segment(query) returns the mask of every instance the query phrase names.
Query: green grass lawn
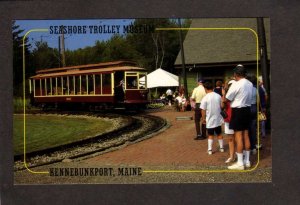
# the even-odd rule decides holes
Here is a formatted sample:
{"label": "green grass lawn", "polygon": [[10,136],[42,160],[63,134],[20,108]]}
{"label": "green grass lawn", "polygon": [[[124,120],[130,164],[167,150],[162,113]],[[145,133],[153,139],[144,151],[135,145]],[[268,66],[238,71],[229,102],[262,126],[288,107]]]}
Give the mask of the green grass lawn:
{"label": "green grass lawn", "polygon": [[[93,118],[75,117],[51,115],[26,115],[26,153],[36,151],[65,144],[87,138],[95,136],[96,134],[103,133],[109,129],[113,123],[99,118]],[[24,141],[23,136],[23,125],[24,121],[23,119],[23,115],[14,115],[13,133],[14,153],[15,155],[22,154],[23,152]]]}

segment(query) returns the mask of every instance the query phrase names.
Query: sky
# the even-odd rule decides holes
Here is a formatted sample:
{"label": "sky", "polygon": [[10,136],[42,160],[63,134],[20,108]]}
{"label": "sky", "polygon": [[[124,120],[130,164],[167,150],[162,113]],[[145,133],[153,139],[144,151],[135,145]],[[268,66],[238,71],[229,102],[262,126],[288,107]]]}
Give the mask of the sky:
{"label": "sky", "polygon": [[[20,35],[23,35],[27,32],[32,29],[48,29],[48,32],[32,32],[27,36],[32,47],[31,50],[35,47],[34,45],[36,41],[46,41],[49,47],[58,48],[58,36],[61,34],[56,34],[58,31],[55,34],[55,28],[58,28],[58,26],[63,25],[69,28],[76,29],[76,35],[72,29],[72,34],[65,34],[65,50],[75,50],[79,48],[83,48],[89,46],[93,46],[97,40],[101,41],[110,39],[113,35],[119,31],[119,35],[124,35],[122,31],[123,25],[128,25],[134,21],[134,19],[89,19],[87,20],[16,20],[15,24],[21,26],[18,28],[25,31]],[[83,27],[85,27],[85,34],[78,34],[79,28],[81,28],[83,33]],[[116,28],[119,27],[119,30]]]}

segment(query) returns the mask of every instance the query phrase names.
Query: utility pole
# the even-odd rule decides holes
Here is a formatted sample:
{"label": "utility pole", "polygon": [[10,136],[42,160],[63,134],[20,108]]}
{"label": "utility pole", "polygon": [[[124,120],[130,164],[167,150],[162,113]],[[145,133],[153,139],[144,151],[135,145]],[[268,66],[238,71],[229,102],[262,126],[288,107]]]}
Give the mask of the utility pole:
{"label": "utility pole", "polygon": [[61,48],[62,54],[62,66],[65,67],[66,66],[65,59],[65,48],[64,37],[64,33],[62,32],[61,42],[62,42]]}
{"label": "utility pole", "polygon": [[182,70],[182,77],[184,82],[185,98],[188,99],[188,95],[187,80],[186,75],[185,58],[184,53],[183,40],[181,26],[181,22],[180,17],[178,20],[180,29],[179,34],[180,39],[181,53],[182,67],[183,65]]}
{"label": "utility pole", "polygon": [[58,44],[59,58],[58,56],[59,60],[59,67],[61,67],[61,40],[59,35],[58,38]]}
{"label": "utility pole", "polygon": [[265,34],[264,21],[262,17],[258,17],[260,18],[257,18],[257,28],[259,40],[260,58],[260,66],[261,68],[264,85],[268,94],[270,94],[270,88],[269,75],[268,60],[267,51],[266,38]]}

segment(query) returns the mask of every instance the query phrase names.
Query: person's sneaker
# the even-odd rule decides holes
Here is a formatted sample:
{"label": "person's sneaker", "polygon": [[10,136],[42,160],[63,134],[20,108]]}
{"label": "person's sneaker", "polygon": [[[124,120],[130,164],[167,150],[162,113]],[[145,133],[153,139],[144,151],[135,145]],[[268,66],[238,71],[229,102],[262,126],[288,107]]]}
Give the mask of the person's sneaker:
{"label": "person's sneaker", "polygon": [[250,168],[251,166],[251,162],[249,160],[248,162],[244,161],[244,165],[246,168]]}
{"label": "person's sneaker", "polygon": [[221,152],[224,152],[224,148],[219,148],[220,153]]}
{"label": "person's sneaker", "polygon": [[198,135],[193,139],[196,140],[204,140],[206,138],[200,135]]}
{"label": "person's sneaker", "polygon": [[244,170],[244,165],[240,165],[237,163],[232,164],[234,165],[228,166],[228,169],[233,170]]}
{"label": "person's sneaker", "polygon": [[224,162],[226,163],[230,163],[235,161],[235,159],[233,158],[229,158]]}
{"label": "person's sneaker", "polygon": [[212,155],[212,150],[208,150],[208,154],[211,155]]}
{"label": "person's sneaker", "polygon": [[193,139],[195,140],[199,140],[199,139],[201,136],[202,135],[198,135]]}

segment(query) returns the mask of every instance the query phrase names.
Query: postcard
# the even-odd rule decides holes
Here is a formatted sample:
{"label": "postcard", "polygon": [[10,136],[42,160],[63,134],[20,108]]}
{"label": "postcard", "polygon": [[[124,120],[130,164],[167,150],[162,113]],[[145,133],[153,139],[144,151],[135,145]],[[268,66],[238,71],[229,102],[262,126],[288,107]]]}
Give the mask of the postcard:
{"label": "postcard", "polygon": [[13,51],[13,130],[14,184],[142,184],[165,183],[253,183],[272,182],[272,153],[270,100],[270,18],[189,18],[181,19],[145,18],[143,19],[115,19],[13,20],[12,25]]}

